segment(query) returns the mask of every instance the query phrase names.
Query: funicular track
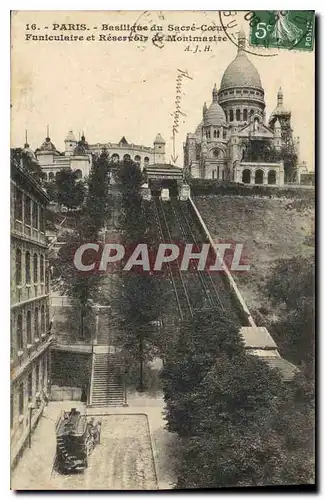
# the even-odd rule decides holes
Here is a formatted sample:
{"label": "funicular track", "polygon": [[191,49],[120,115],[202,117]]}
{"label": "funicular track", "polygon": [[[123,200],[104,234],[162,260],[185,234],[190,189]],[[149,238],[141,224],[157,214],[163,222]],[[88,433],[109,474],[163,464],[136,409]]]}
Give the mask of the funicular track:
{"label": "funicular track", "polygon": [[[177,275],[175,276],[173,271],[171,268],[170,263],[167,263],[170,278],[175,296],[180,318],[182,320],[188,316],[188,315],[193,316],[193,310],[187,288],[180,270],[177,265]],[[157,196],[154,200],[155,213],[161,241],[172,243],[172,239],[170,230],[162,202]]]}
{"label": "funicular track", "polygon": [[[179,224],[185,243],[191,243],[199,247],[202,238],[196,236],[197,230],[194,226],[194,222],[187,202],[181,202],[175,198],[176,199],[171,199],[171,204],[175,217]],[[219,308],[224,311],[225,309],[219,292],[213,278],[208,270],[201,270],[193,263],[191,268],[193,273],[197,276],[199,282],[211,308]]]}

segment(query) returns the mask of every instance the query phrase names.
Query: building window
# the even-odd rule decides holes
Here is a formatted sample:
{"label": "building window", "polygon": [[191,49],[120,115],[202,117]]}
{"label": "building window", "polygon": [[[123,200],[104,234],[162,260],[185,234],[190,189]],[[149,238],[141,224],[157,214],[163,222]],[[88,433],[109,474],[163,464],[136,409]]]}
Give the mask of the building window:
{"label": "building window", "polygon": [[215,129],[213,133],[214,137],[215,139],[217,137],[217,133]]}
{"label": "building window", "polygon": [[45,334],[46,333],[45,328],[45,308],[43,304],[41,307],[41,335]]}
{"label": "building window", "polygon": [[19,386],[19,415],[23,415],[24,413],[24,386],[22,381]]}
{"label": "building window", "polygon": [[250,111],[250,116],[253,116],[254,112],[254,111],[252,108]]}
{"label": "building window", "polygon": [[79,169],[78,169],[75,171],[77,179],[81,179],[82,177],[82,171]]}
{"label": "building window", "polygon": [[219,179],[220,168],[218,164],[217,169],[217,179]]}
{"label": "building window", "polygon": [[27,326],[27,344],[31,345],[32,343],[32,324],[31,311],[29,310],[28,309],[26,318]]}
{"label": "building window", "polygon": [[212,179],[216,178],[215,177],[215,170],[213,170],[212,173]]}
{"label": "building window", "polygon": [[17,318],[17,347],[19,351],[23,351],[23,346],[24,348],[23,341],[23,321],[22,314],[19,314]]}
{"label": "building window", "polygon": [[41,255],[40,258],[40,282],[43,283],[44,281],[44,255]]}
{"label": "building window", "polygon": [[218,129],[217,134],[217,138],[221,137],[220,136],[220,132]]}
{"label": "building window", "polygon": [[20,249],[16,249],[16,286],[17,286],[21,285],[22,281],[22,254]]}
{"label": "building window", "polygon": [[240,121],[240,111],[238,108],[236,111],[236,121]]}
{"label": "building window", "polygon": [[141,157],[138,155],[136,155],[134,159],[135,162],[139,164],[141,163]]}
{"label": "building window", "polygon": [[36,373],[35,377],[36,376],[35,384],[36,394],[39,390],[39,374],[40,372],[39,365],[37,362],[36,369]]}
{"label": "building window", "polygon": [[35,308],[34,325],[34,332],[35,338],[38,338],[39,336],[39,312],[38,307]]}
{"label": "building window", "polygon": [[23,215],[23,194],[21,190],[17,188],[16,191],[15,210],[15,219],[22,221]]}
{"label": "building window", "polygon": [[32,372],[30,372],[28,376],[28,401],[31,402],[32,400],[33,391],[32,390],[33,385],[32,380]]}
{"label": "building window", "polygon": [[114,163],[117,163],[119,160],[119,155],[115,153],[116,154],[113,154],[111,158]]}
{"label": "building window", "polygon": [[227,135],[227,134],[226,130],[223,130],[223,139],[226,139]]}
{"label": "building window", "polygon": [[43,358],[43,365],[42,372],[43,370],[43,375],[42,379],[43,379],[42,387],[45,388],[46,388],[47,382],[47,376],[46,363],[47,359],[45,355]]}
{"label": "building window", "polygon": [[233,110],[230,110],[229,115],[229,120],[230,122],[234,121],[234,114]]}
{"label": "building window", "polygon": [[30,225],[31,225],[31,200],[29,196],[25,195],[25,224]]}
{"label": "building window", "polygon": [[55,173],[51,172],[49,174],[49,180],[52,181],[54,180],[54,174]]}
{"label": "building window", "polygon": [[38,257],[36,253],[34,253],[33,262],[33,278],[34,284],[38,283]]}
{"label": "building window", "polygon": [[40,228],[41,232],[45,232],[45,223],[44,210],[41,206],[39,209],[40,226]]}
{"label": "building window", "polygon": [[130,161],[131,159],[131,158],[129,154],[125,154],[123,158],[124,161]]}
{"label": "building window", "polygon": [[38,206],[37,202],[34,201],[33,203],[32,210],[32,224],[34,228],[38,229]]}
{"label": "building window", "polygon": [[246,109],[244,109],[243,114],[243,121],[247,121],[248,119],[248,110]]}
{"label": "building window", "polygon": [[144,163],[147,164],[149,164],[149,160],[150,162],[149,157],[145,157],[144,159]]}
{"label": "building window", "polygon": [[31,278],[31,272],[30,274],[31,268],[31,264],[30,253],[27,251],[25,255],[25,272],[26,284],[30,284]]}

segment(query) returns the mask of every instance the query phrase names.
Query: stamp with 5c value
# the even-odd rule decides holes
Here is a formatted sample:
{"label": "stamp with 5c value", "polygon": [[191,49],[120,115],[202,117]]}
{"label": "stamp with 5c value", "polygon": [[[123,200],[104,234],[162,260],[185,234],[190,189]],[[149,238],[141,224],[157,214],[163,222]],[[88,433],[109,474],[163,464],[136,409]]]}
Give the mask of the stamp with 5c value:
{"label": "stamp with 5c value", "polygon": [[300,11],[297,10],[293,11],[255,11],[250,23],[250,44],[253,46],[262,46],[266,48],[279,48],[295,50],[312,51],[314,47],[315,12],[306,10]]}

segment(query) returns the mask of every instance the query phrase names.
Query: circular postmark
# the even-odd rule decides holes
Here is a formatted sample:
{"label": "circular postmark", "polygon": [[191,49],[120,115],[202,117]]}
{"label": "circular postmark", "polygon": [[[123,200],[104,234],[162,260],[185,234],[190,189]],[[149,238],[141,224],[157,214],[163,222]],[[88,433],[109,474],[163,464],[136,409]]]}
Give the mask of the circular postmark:
{"label": "circular postmark", "polygon": [[142,25],[147,27],[146,34],[143,40],[141,40],[137,45],[138,50],[145,50],[148,41],[151,41],[154,46],[160,49],[164,48],[164,39],[166,35],[164,31],[164,27],[165,15],[163,11],[143,11],[137,18],[133,25],[134,29]]}
{"label": "circular postmark", "polygon": [[[219,17],[220,23],[226,35],[232,43],[238,47],[238,37],[239,31],[248,25],[249,36],[246,40],[246,46],[244,49],[247,53],[263,57],[272,57],[278,55],[278,49],[284,48],[288,50],[311,50],[304,48],[304,42],[310,34],[311,28],[313,28],[314,11],[219,11]],[[269,50],[265,54],[265,49]]]}

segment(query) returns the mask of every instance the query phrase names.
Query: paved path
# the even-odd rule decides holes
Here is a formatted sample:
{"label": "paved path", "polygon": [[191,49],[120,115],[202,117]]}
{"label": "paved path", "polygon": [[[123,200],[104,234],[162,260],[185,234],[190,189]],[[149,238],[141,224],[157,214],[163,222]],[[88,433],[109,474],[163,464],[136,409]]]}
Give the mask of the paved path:
{"label": "paved path", "polygon": [[31,449],[26,449],[21,459],[12,474],[12,489],[19,489],[76,490],[81,489],[128,490],[132,489],[141,490],[170,489],[174,483],[173,470],[173,436],[164,429],[164,422],[162,414],[163,401],[160,397],[152,398],[145,395],[132,394],[129,398],[129,407],[91,408],[87,409],[87,414],[96,415],[95,420],[100,419],[102,423],[101,443],[94,449],[89,458],[88,467],[83,474],[63,476],[52,470],[55,455],[56,443],[54,429],[55,421],[63,408],[67,409],[73,407],[85,410],[84,405],[73,402],[50,402],[33,435]]}
{"label": "paved path", "polygon": [[150,440],[147,416],[140,414],[136,415],[113,415],[101,417],[102,422],[101,443],[95,447],[88,460],[88,465],[83,474],[63,475],[53,472],[49,482],[52,489],[80,489],[139,490],[152,490],[157,489],[157,484]]}

